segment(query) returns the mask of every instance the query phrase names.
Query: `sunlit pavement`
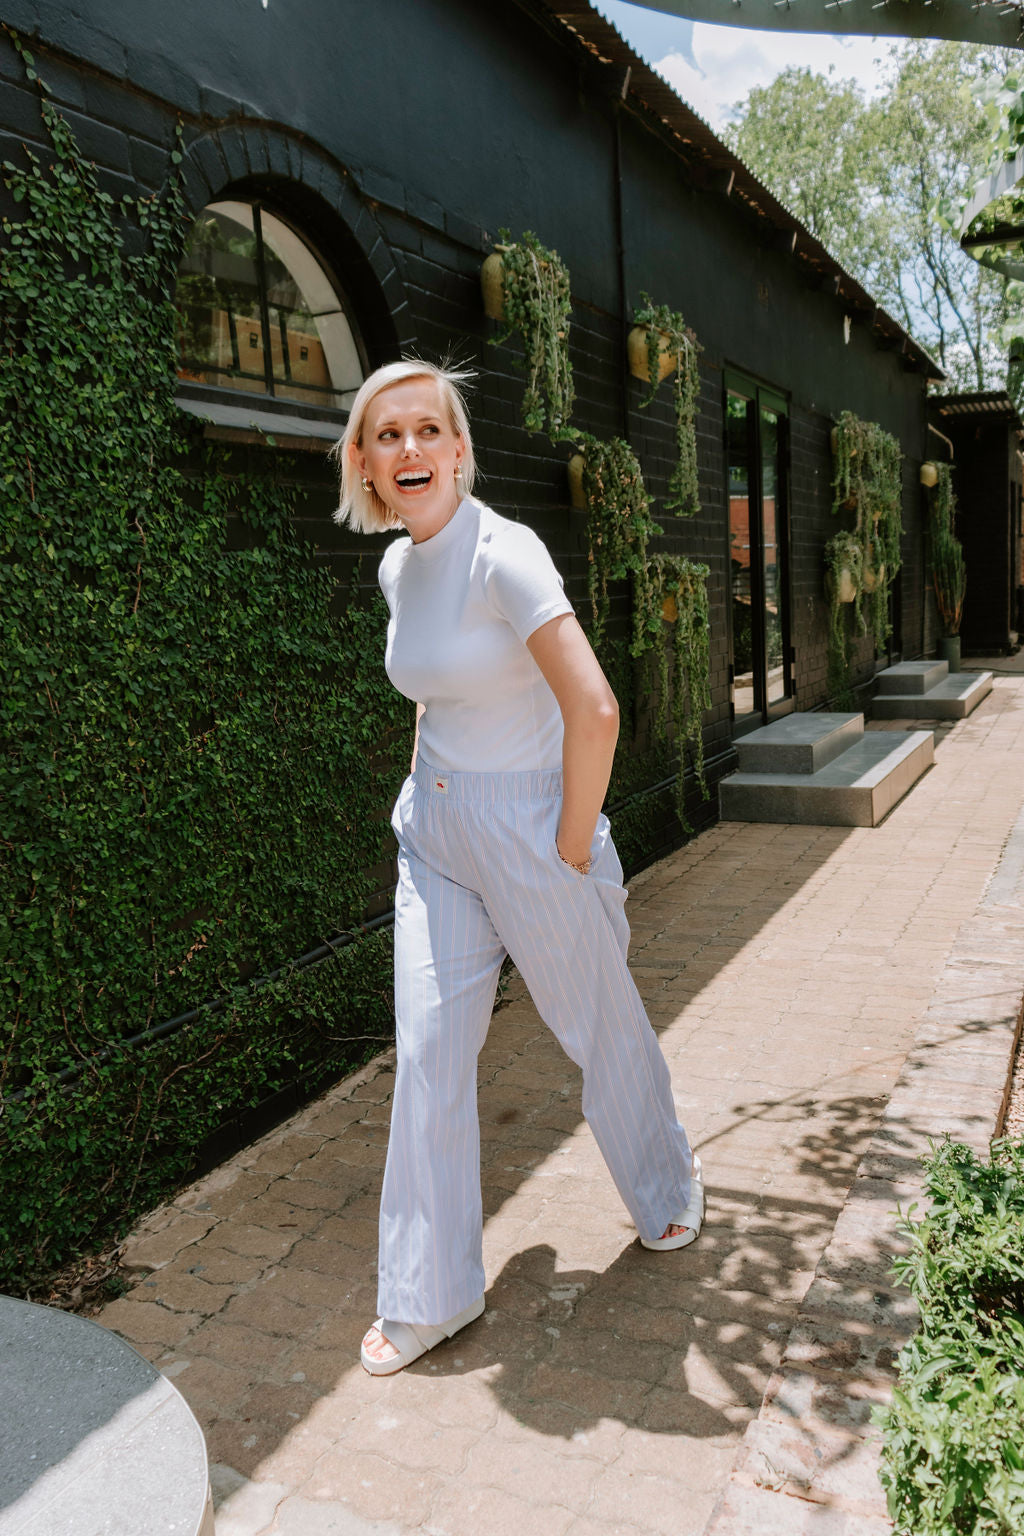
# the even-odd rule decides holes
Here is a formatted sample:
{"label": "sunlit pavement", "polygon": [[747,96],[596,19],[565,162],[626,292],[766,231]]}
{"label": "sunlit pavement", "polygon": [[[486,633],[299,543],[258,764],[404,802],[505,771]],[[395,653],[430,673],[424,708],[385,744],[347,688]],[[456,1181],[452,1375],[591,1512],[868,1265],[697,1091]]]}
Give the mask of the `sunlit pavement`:
{"label": "sunlit pavement", "polygon": [[146,1220],[126,1245],[136,1287],[99,1314],[170,1376],[206,1430],[221,1536],[356,1536],[423,1531],[433,1536],[680,1536],[869,1535],[888,1530],[868,1410],[888,1394],[893,1360],[914,1316],[886,1273],[897,1244],[891,1212],[918,1194],[917,1154],[946,1128],[981,1145],[997,1128],[1024,979],[1024,674],[997,660],[994,691],[968,720],[936,731],[936,765],[877,829],[719,824],[632,881],[633,970],[671,1066],[681,1115],[704,1160],[709,1216],[697,1245],[657,1254],[639,1247],[580,1113],[580,1082],[517,983],[495,1017],[479,1068],[488,1307],[483,1319],[394,1378],[370,1379],[358,1365],[359,1338],[374,1317],[376,1217],[394,1077],[387,1054]]}

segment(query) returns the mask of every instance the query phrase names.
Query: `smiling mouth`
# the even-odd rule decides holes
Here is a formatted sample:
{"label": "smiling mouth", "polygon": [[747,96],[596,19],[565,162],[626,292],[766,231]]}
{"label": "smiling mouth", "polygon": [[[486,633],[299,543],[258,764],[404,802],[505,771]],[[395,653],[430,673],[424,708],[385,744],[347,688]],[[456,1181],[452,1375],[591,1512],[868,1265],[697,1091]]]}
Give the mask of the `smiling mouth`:
{"label": "smiling mouth", "polygon": [[425,487],[430,483],[432,476],[429,470],[411,473],[396,477],[396,482],[399,488],[405,490],[415,490]]}

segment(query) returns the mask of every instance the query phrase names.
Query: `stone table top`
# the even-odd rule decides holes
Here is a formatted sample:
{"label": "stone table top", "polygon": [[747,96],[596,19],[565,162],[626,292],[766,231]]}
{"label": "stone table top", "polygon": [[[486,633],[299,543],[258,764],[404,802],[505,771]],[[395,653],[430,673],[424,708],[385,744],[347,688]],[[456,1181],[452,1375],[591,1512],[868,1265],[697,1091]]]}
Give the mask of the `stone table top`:
{"label": "stone table top", "polygon": [[0,1536],[213,1536],[205,1441],[194,1416],[175,1388],[123,1339],[96,1323],[60,1310],[0,1295],[0,1380],[4,1397],[0,1436]]}

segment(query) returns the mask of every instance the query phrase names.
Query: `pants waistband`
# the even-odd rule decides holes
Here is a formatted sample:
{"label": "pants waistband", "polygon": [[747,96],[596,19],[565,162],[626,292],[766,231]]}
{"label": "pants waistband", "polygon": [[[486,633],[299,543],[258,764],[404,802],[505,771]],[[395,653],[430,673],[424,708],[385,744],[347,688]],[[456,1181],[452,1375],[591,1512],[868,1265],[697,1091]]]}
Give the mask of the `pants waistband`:
{"label": "pants waistband", "polygon": [[483,773],[437,769],[418,756],[413,776],[417,787],[432,795],[477,803],[504,803],[519,801],[558,800],[562,795],[562,774],[560,770],[545,770],[505,773]]}

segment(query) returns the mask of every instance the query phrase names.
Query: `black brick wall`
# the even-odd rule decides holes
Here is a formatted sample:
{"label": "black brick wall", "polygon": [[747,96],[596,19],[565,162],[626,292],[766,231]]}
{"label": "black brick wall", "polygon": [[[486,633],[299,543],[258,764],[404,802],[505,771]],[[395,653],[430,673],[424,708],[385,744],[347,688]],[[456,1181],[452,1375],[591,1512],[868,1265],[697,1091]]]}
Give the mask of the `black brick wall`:
{"label": "black brick wall", "polygon": [[[500,511],[531,523],[549,542],[583,619],[587,595],[584,518],[569,507],[565,468],[570,450],[521,429],[519,344],[489,345],[496,328],[482,314],[478,267],[504,223],[516,233],[530,227],[566,261],[573,279],[572,355],[578,396],[574,422],[597,435],[627,434],[640,457],[663,531],[659,546],[705,561],[711,569],[713,707],[706,718],[706,753],[714,775],[730,766],[727,523],[723,430],[723,369],[739,368],[785,394],[790,401],[791,595],[797,707],[808,710],[826,703],[822,547],[837,525],[831,514],[829,427],[843,408],[876,420],[899,437],[907,456],[906,531],[897,638],[906,656],[920,655],[933,638],[925,588],[918,464],[925,455],[924,382],[855,320],[847,341],[841,301],[806,281],[796,261],[764,243],[757,225],[721,191],[702,190],[662,138],[627,110],[616,125],[618,80],[555,28],[541,27],[512,1],[480,7],[469,0],[389,0],[390,23],[402,48],[381,45],[379,9],[344,0],[308,0],[301,40],[290,35],[286,7],[236,0],[200,7],[92,0],[85,18],[59,0],[6,0],[6,15],[36,51],[40,72],[110,190],[151,192],[165,183],[177,119],[185,125],[187,191],[195,210],[228,190],[257,191],[300,225],[348,291],[373,365],[409,350],[468,363],[480,374],[470,401],[484,497]],[[698,437],[702,508],[693,520],[664,513],[663,501],[673,456],[670,383],[640,412],[641,387],[623,373],[623,333],[642,290],[684,312],[704,344]],[[327,465],[310,456],[303,461],[302,531],[343,579],[357,551],[372,555],[386,540],[354,541],[327,521],[336,493]],[[7,37],[0,32],[0,156],[17,160],[22,142],[42,148],[38,103]],[[679,837],[668,799],[652,796],[652,847]],[[857,647],[857,677],[871,677],[874,657],[868,640]],[[628,624],[628,593],[615,595],[613,625]],[[269,449],[251,448],[245,458],[257,471]],[[310,48],[315,36],[332,37],[339,46]]]}

